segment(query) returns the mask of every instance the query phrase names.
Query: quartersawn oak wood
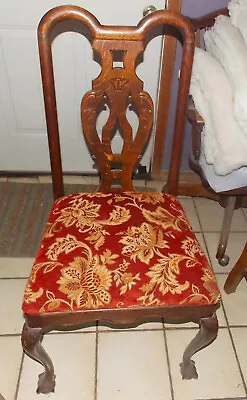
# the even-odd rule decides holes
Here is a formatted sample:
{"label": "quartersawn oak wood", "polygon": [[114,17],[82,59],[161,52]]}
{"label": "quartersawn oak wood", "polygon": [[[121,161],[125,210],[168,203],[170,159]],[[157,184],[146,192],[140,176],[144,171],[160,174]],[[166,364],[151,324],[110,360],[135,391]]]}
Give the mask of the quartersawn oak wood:
{"label": "quartersawn oak wood", "polygon": [[[189,22],[183,17],[168,11],[158,11],[146,17],[135,27],[102,26],[92,14],[75,6],[67,6],[66,13],[62,6],[47,13],[40,24],[38,33],[41,68],[42,75],[50,154],[55,198],[62,196],[63,192],[61,165],[61,157],[58,128],[52,59],[51,46],[49,35],[53,27],[61,21],[72,20],[83,23],[88,29],[92,37],[92,45],[101,56],[107,54],[107,48],[99,49],[104,39],[111,42],[112,51],[122,50],[126,51],[125,47],[131,44],[132,48],[124,56],[124,60],[131,56],[131,64],[143,50],[145,46],[145,39],[153,28],[164,24],[169,21],[169,25],[179,29],[184,41],[181,72],[174,135],[174,142],[177,148],[172,154],[168,184],[170,193],[176,194],[183,139],[184,117],[186,111],[190,78],[191,73],[186,66],[192,62],[193,57],[194,39]],[[105,154],[106,142],[100,143],[92,129],[90,134],[85,134],[90,149],[94,151],[99,144],[100,148],[95,155],[100,172],[102,174],[103,157],[107,161],[124,163],[123,172],[117,176],[121,181],[123,188],[128,190],[131,186],[131,175],[138,156],[140,146],[144,147],[148,137],[143,138],[141,145],[138,137],[134,140],[132,150],[129,142],[121,155],[113,156],[108,147]],[[116,71],[112,72],[109,80],[118,79],[125,83],[118,92],[118,95],[123,89],[122,101],[124,97],[127,103],[127,90],[131,83],[131,94],[135,103],[138,96],[145,98],[138,86],[138,78],[133,73],[133,64],[126,75],[124,70],[119,71],[118,78],[113,77]],[[104,170],[108,175],[103,180],[101,190],[105,190],[114,176],[105,165]],[[109,72],[109,55],[104,62],[103,69],[97,80],[101,78],[104,70]],[[117,107],[118,113],[123,113],[124,106],[122,102]],[[149,119],[154,112],[149,102]],[[118,41],[123,41],[121,47]],[[110,95],[105,92],[106,98]],[[134,150],[137,144],[138,150]],[[98,84],[95,79],[94,84]],[[82,108],[82,113],[86,112]],[[100,97],[104,96],[101,92]],[[127,158],[129,166],[127,167]],[[140,97],[139,101],[143,101]]]}
{"label": "quartersawn oak wood", "polygon": [[[91,44],[101,63],[101,73],[92,83],[92,89],[83,98],[81,104],[82,127],[89,148],[99,170],[101,180],[100,191],[119,190],[133,190],[131,177],[134,169],[149,138],[153,123],[153,105],[150,96],[143,89],[143,83],[136,74],[135,70],[137,57],[144,51],[150,31],[160,25],[167,24],[180,32],[183,38],[183,53],[174,132],[174,141],[170,172],[168,178],[168,191],[176,195],[189,90],[194,50],[194,32],[189,20],[179,14],[167,11],[158,11],[146,17],[135,27],[102,26],[94,16],[85,10],[74,6],[60,6],[50,11],[42,18],[38,30],[39,49],[51,163],[54,197],[56,199],[64,195],[61,157],[51,46],[51,36],[53,28],[60,22],[71,20],[85,25],[91,37]],[[217,326],[214,315],[219,303],[213,305],[167,306],[140,307],[125,309],[96,309],[73,312],[45,313],[38,315],[25,314],[25,323],[22,335],[22,344],[26,353],[44,366],[45,370],[39,377],[37,393],[46,393],[54,391],[55,383],[54,366],[41,344],[42,335],[54,329],[77,329],[85,325],[97,321],[117,327],[135,326],[147,321],[163,318],[168,322],[174,323],[193,322],[210,328],[201,328],[200,333],[184,354],[184,378],[196,377],[194,364],[190,361],[192,355],[201,348],[207,346],[217,335]],[[117,128],[123,133],[124,144],[121,154],[113,154],[111,147],[112,132]],[[109,117],[100,136],[96,128],[97,115],[105,104],[109,105],[110,111]],[[140,120],[137,133],[134,138],[132,129],[126,118],[126,108],[131,106]],[[123,67],[114,67],[113,62],[116,55],[121,58]],[[113,186],[117,178],[121,187]]]}

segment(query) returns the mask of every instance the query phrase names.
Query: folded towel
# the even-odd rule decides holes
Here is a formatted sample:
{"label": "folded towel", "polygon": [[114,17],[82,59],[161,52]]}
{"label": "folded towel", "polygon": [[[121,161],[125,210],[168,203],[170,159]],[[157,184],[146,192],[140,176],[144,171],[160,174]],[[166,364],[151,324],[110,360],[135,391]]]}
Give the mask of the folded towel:
{"label": "folded towel", "polygon": [[233,114],[237,122],[244,132],[247,139],[247,48],[240,32],[236,27],[231,24],[230,18],[222,15],[220,15],[216,20],[215,24],[210,30],[206,31],[204,36],[206,48],[207,51],[221,63],[227,75],[233,91],[234,100],[233,109]]}
{"label": "folded towel", "polygon": [[201,152],[199,163],[210,186],[216,193],[226,191],[243,187],[247,186],[247,167],[243,167],[237,170],[235,170],[231,173],[223,176],[216,174],[214,169],[212,165],[208,164],[205,159],[205,153]]}
{"label": "folded towel", "polygon": [[204,120],[205,124],[202,137],[204,151],[207,163],[212,164],[216,173],[220,175],[225,175],[239,168],[247,165],[247,138],[242,131],[233,116],[233,92],[225,72],[219,62],[208,53],[201,49],[196,48],[193,67],[190,91],[195,103],[196,108]]}
{"label": "folded towel", "polygon": [[246,45],[247,47],[247,0],[231,0],[228,5],[229,12],[230,18],[232,25],[233,25],[239,29],[242,35]]}

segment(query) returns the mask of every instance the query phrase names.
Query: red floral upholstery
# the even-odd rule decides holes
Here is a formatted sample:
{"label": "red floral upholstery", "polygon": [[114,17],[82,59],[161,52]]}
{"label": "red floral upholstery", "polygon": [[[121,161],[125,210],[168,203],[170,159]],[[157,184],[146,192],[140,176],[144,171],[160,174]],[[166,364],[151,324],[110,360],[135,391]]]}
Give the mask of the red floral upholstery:
{"label": "red floral upholstery", "polygon": [[220,296],[216,281],[212,272],[180,204],[175,197],[158,193],[124,192],[126,193],[109,193],[75,194],[57,200],[53,205],[42,241],[39,249],[26,287],[23,305],[23,312],[29,314],[39,314],[45,312],[56,312],[87,309],[165,305],[200,304],[214,304],[220,302]]}

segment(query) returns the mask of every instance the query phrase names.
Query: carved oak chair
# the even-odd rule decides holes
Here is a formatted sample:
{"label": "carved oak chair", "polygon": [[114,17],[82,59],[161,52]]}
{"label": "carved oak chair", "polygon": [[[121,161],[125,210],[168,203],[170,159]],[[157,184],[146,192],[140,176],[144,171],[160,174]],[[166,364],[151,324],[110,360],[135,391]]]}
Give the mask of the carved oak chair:
{"label": "carved oak chair", "polygon": [[[195,171],[200,177],[203,185],[206,191],[202,194],[213,199],[217,200],[224,209],[224,214],[219,242],[216,257],[221,266],[226,266],[229,262],[229,257],[226,253],[226,251],[229,235],[234,210],[240,208],[243,204],[244,198],[247,194],[247,187],[239,188],[222,192],[215,192],[209,184],[199,161],[201,152],[201,133],[204,125],[204,121],[196,109],[192,98],[189,99],[188,113],[188,117],[192,125],[192,151],[190,157],[190,165],[193,171]],[[219,15],[229,15],[227,7],[222,9],[219,9],[204,16],[197,18],[190,19],[195,31],[196,39],[196,45],[200,48],[202,44],[201,39],[201,31],[213,26],[215,22],[215,18]],[[187,187],[187,195],[195,195],[192,188],[191,194]]]}
{"label": "carved oak chair", "polygon": [[[23,306],[25,321],[22,336],[22,342],[25,352],[44,366],[45,372],[40,375],[37,393],[47,393],[54,391],[55,379],[53,363],[40,343],[44,334],[54,329],[76,329],[96,321],[111,323],[113,327],[124,327],[135,326],[145,321],[160,318],[172,323],[182,323],[192,321],[200,326],[199,332],[184,352],[181,370],[183,379],[197,378],[196,368],[191,358],[193,354],[213,342],[217,336],[218,324],[215,312],[220,305],[220,295],[215,278],[179,202],[175,197],[176,193],[194,49],[194,31],[188,20],[179,14],[166,11],[158,11],[144,18],[136,27],[102,26],[94,16],[85,10],[74,6],[61,6],[49,11],[41,20],[38,30],[39,47],[50,153],[54,195],[54,204],[51,210],[46,227],[25,291]],[[99,170],[101,180],[98,193],[80,193],[64,196],[51,47],[51,32],[58,23],[66,20],[73,20],[85,25],[90,33],[93,50],[98,54],[101,65],[101,73],[92,83],[92,90],[84,95],[81,104],[82,129],[91,153]],[[174,143],[168,185],[169,194],[140,192],[135,191],[132,184],[132,173],[150,136],[154,120],[154,106],[151,98],[143,88],[143,83],[135,73],[137,57],[144,52],[148,36],[153,29],[166,24],[179,30],[183,38],[183,52],[174,137]],[[121,154],[112,154],[111,140],[116,124],[122,129],[124,145]],[[96,127],[97,115],[105,102],[109,105],[110,113],[100,139]],[[139,117],[139,125],[135,138],[126,116],[126,109],[130,103]],[[113,66],[113,53],[121,51],[124,55],[122,68]],[[115,180],[119,180],[121,187],[114,186]]]}

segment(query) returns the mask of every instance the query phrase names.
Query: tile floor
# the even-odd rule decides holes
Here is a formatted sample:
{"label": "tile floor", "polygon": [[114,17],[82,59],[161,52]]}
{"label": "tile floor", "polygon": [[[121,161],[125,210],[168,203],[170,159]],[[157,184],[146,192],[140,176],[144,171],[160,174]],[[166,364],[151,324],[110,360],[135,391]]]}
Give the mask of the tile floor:
{"label": "tile floor", "polygon": [[[42,367],[22,354],[20,343],[20,336],[23,320],[20,308],[24,285],[32,264],[32,259],[0,258],[0,391],[7,400],[33,400],[37,399],[80,400],[158,400],[247,399],[247,354],[246,350],[247,328],[247,315],[246,311],[247,297],[246,282],[242,282],[235,294],[227,295],[223,293],[223,286],[228,272],[239,256],[247,237],[247,213],[239,209],[235,214],[230,236],[228,252],[232,260],[227,268],[220,267],[215,260],[215,250],[217,245],[222,217],[222,208],[212,200],[200,199],[182,198],[181,201],[200,242],[205,250],[216,274],[223,296],[222,308],[218,313],[220,327],[218,339],[209,347],[194,356],[199,374],[199,380],[183,381],[180,376],[179,366],[184,348],[196,333],[194,324],[175,325],[165,324],[161,322],[148,323],[134,329],[114,331],[106,327],[94,326],[81,331],[66,333],[57,332],[47,335],[44,340],[44,344],[54,362],[57,376],[56,393],[48,395],[36,395],[35,391],[38,374],[42,371]],[[34,181],[48,182],[48,178],[43,177]],[[90,178],[82,177],[86,183],[93,183]],[[153,187],[160,188],[162,183],[154,182]],[[148,182],[147,186],[152,188],[152,183]]]}

